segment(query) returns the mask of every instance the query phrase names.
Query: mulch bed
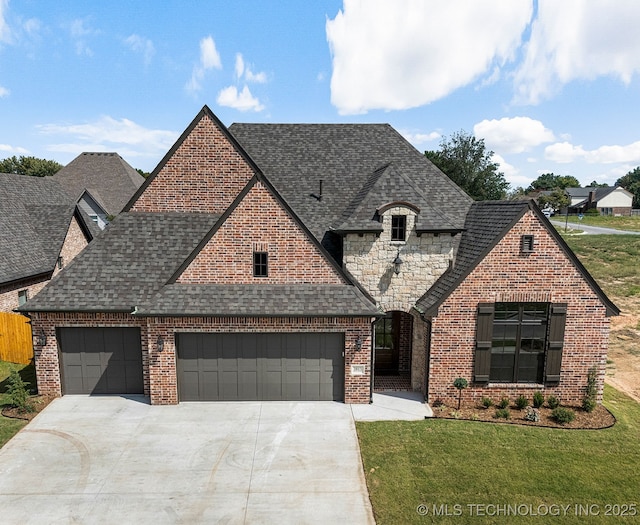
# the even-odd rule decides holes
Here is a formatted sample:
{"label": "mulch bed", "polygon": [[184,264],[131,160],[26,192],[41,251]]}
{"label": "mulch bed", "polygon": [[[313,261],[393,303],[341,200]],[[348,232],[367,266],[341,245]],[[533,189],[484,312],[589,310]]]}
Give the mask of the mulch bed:
{"label": "mulch bed", "polygon": [[433,407],[433,416],[436,418],[483,421],[497,423],[569,429],[603,429],[613,426],[616,420],[612,413],[602,405],[598,405],[592,413],[585,412],[581,407],[566,407],[575,411],[575,421],[561,425],[551,418],[552,409],[545,407],[539,407],[540,421],[535,422],[524,419],[526,409],[521,410],[513,406],[509,407],[510,419],[495,418],[496,410],[495,406],[489,408],[468,406],[461,406],[460,410],[444,405]]}
{"label": "mulch bed", "polygon": [[16,407],[8,406],[3,407],[1,411],[1,415],[9,418],[20,419],[30,421],[52,401],[56,397],[48,396],[41,396],[32,396],[31,399],[34,405],[35,410],[32,412],[24,412],[17,408]]}

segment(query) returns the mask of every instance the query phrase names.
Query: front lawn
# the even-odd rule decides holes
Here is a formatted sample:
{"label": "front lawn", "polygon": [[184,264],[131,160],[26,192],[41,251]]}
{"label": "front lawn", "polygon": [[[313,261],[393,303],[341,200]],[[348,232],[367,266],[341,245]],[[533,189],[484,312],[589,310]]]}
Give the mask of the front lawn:
{"label": "front lawn", "polygon": [[415,422],[358,422],[357,426],[367,484],[378,524],[430,523],[445,524],[468,524],[617,523],[639,523],[640,501],[640,405],[611,387],[605,386],[605,404],[619,420],[614,427],[602,430],[570,430],[524,427],[505,424],[433,419]]}
{"label": "front lawn", "polygon": [[[9,404],[6,392],[7,380],[12,370],[18,370],[24,381],[30,383],[29,387],[34,387],[35,383],[35,370],[33,365],[27,365],[17,364],[0,361],[0,410],[4,407]],[[28,423],[24,420],[8,418],[0,415],[0,448],[9,440],[23,427]]]}
{"label": "front lawn", "polygon": [[[583,215],[582,221],[576,216],[571,214],[568,218],[569,224],[576,225],[584,225],[611,228],[614,229],[630,231],[640,231],[640,216],[626,216],[622,217],[598,215]],[[567,218],[563,215],[557,215],[552,217],[553,220],[561,222],[565,222]]]}

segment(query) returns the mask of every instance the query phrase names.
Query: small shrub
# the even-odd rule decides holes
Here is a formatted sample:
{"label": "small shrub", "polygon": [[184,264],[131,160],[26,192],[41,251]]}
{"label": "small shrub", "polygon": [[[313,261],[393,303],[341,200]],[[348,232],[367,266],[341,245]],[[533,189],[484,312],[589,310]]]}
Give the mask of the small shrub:
{"label": "small shrub", "polygon": [[575,413],[572,409],[561,407],[556,407],[552,412],[551,417],[558,423],[562,425],[572,422],[575,418]]}
{"label": "small shrub", "polygon": [[487,397],[483,397],[482,400],[482,406],[487,409],[493,406],[493,401],[492,399]]}
{"label": "small shrub", "polygon": [[584,215],[593,216],[599,216],[600,214],[599,210],[596,208],[588,208],[584,213]]}
{"label": "small shrub", "polygon": [[456,410],[455,410],[450,413],[450,416],[455,419],[459,419],[461,414]]}
{"label": "small shrub", "polygon": [[495,415],[494,417],[500,419],[510,419],[510,412],[508,408],[500,408],[496,410]]}
{"label": "small shrub", "polygon": [[597,396],[597,371],[595,367],[591,367],[588,372],[587,380],[587,384],[585,388],[585,397],[583,398],[582,407],[586,412],[590,413],[596,408],[597,404],[596,400]]}
{"label": "small shrub", "polygon": [[524,409],[528,404],[528,400],[524,395],[520,395],[516,400],[516,407],[520,410]]}
{"label": "small shrub", "polygon": [[469,418],[473,421],[477,421],[479,420],[479,416],[474,411]]}
{"label": "small shrub", "polygon": [[459,377],[454,380],[453,384],[455,388],[457,388],[459,392],[458,405],[457,409],[460,410],[461,400],[461,394],[463,389],[467,388],[468,384],[468,382],[465,378]]}
{"label": "small shrub", "polygon": [[540,416],[539,409],[534,407],[528,406],[525,413],[524,419],[528,421],[537,422],[541,421],[540,420]]}
{"label": "small shrub", "polygon": [[583,410],[589,413],[593,412],[597,405],[596,401],[588,397],[583,398],[582,406]]}
{"label": "small shrub", "polygon": [[12,370],[8,379],[8,383],[6,389],[10,404],[22,412],[31,412],[35,411],[35,407],[32,402],[27,388],[29,383],[24,382],[17,370]]}
{"label": "small shrub", "polygon": [[544,402],[544,396],[541,391],[536,391],[533,396],[533,407],[535,408],[539,408],[543,406]]}
{"label": "small shrub", "polygon": [[498,404],[498,405],[501,409],[505,409],[509,407],[510,402],[509,398],[503,396]]}
{"label": "small shrub", "polygon": [[547,404],[550,409],[555,409],[559,407],[560,403],[559,399],[555,396],[554,395],[550,395],[547,399]]}

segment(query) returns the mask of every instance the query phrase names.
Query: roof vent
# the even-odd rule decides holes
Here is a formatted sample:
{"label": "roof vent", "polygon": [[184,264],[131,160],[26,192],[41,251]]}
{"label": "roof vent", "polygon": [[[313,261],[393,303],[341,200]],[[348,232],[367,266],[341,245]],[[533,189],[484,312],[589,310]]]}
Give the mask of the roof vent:
{"label": "roof vent", "polygon": [[323,191],[323,181],[321,178],[319,181],[319,194],[318,194],[313,193],[309,195],[319,201],[322,201]]}

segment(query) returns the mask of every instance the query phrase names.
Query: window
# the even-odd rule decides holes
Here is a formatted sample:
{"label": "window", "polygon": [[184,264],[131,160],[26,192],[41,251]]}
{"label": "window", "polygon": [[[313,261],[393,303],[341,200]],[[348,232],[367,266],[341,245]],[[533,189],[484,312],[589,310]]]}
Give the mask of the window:
{"label": "window", "polygon": [[613,208],[609,207],[607,208],[601,208],[600,211],[601,215],[606,215],[608,216],[613,215]]}
{"label": "window", "polygon": [[554,304],[534,302],[504,302],[502,303],[481,303],[478,307],[474,377],[475,382],[520,383],[557,383],[560,379],[562,355],[567,308],[565,304]]}
{"label": "window", "polygon": [[18,305],[21,306],[25,304],[27,302],[28,298],[28,291],[29,290],[25,289],[24,290],[20,290],[18,293]]}
{"label": "window", "polygon": [[90,219],[95,223],[97,224],[98,222],[98,216],[94,214],[90,215],[89,214]]}
{"label": "window", "polygon": [[391,241],[405,241],[406,237],[406,215],[392,215],[391,234]]}
{"label": "window", "polygon": [[391,315],[388,315],[380,319],[375,324],[375,349],[385,349],[392,350],[394,346],[393,341],[394,338],[393,333],[393,320]]}
{"label": "window", "polygon": [[530,253],[534,251],[534,235],[522,235],[521,242],[521,249],[523,253]]}
{"label": "window", "polygon": [[253,252],[253,267],[254,277],[268,277],[268,254],[265,252]]}
{"label": "window", "polygon": [[490,381],[497,382],[521,382],[542,383],[548,312],[548,303],[496,303],[494,314],[491,354]]}

